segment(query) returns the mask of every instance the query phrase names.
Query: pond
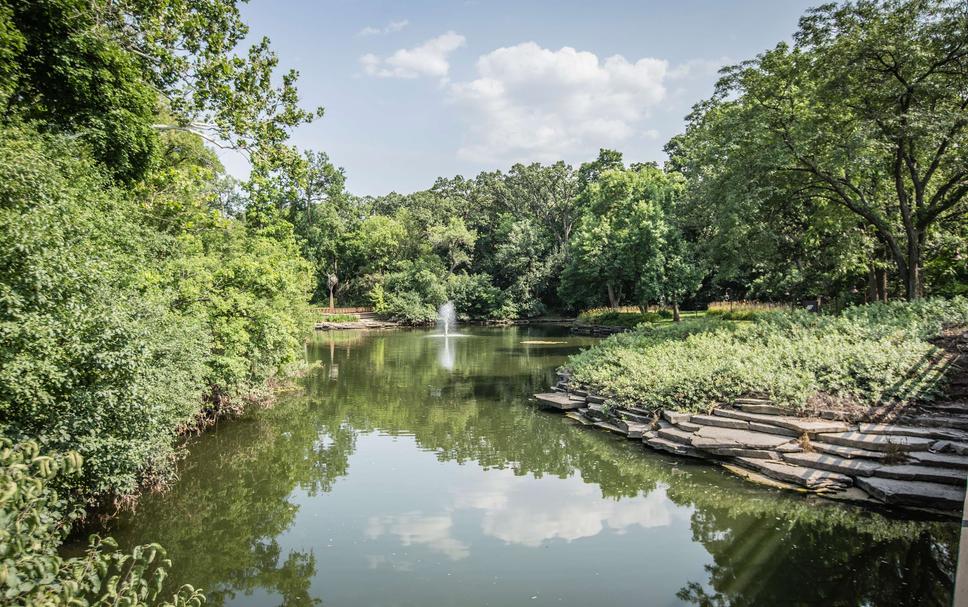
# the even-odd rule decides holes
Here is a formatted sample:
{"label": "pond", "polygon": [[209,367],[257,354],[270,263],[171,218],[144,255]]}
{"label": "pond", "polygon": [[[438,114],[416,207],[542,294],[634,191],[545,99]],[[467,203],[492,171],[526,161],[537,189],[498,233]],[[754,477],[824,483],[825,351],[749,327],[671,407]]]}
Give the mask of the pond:
{"label": "pond", "polygon": [[716,468],[659,455],[638,443],[534,409],[527,397],[548,387],[566,357],[594,340],[571,336],[562,327],[461,328],[466,336],[444,340],[426,331],[317,333],[306,353],[316,364],[300,391],[192,440],[178,481],[167,493],[144,496],[136,511],[119,517],[108,530],[125,546],[152,541],[165,545],[173,562],[171,582],[205,588],[210,605],[270,606],[613,605],[946,605],[950,603],[959,529],[956,523],[908,520],[753,485]]}

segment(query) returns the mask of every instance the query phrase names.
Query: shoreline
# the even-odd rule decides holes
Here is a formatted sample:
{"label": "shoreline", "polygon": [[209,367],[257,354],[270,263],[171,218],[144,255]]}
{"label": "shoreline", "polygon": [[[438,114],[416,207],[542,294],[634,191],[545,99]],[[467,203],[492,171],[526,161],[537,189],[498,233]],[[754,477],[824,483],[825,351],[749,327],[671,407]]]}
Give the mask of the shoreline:
{"label": "shoreline", "polygon": [[644,409],[614,405],[601,395],[571,386],[568,373],[560,371],[551,392],[533,395],[538,407],[558,412],[582,426],[591,426],[643,442],[644,447],[717,465],[753,483],[877,507],[923,511],[950,516],[960,515],[965,499],[965,487],[968,476],[968,411],[955,411],[940,404],[938,411],[919,412],[885,423],[872,419],[846,420],[829,411],[817,417],[794,416],[763,398],[739,398],[733,406],[719,405],[706,414]]}

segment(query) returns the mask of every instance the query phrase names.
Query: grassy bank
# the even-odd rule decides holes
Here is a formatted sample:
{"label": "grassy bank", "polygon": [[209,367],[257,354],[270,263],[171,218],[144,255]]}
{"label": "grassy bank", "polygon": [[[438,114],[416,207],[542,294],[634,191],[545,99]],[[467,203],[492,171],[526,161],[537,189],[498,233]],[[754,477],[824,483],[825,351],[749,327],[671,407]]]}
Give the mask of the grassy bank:
{"label": "grassy bank", "polygon": [[874,304],[852,308],[837,316],[819,316],[803,312],[763,314],[753,322],[731,322],[712,317],[688,320],[678,325],[645,326],[629,333],[614,336],[571,358],[568,364],[574,383],[590,388],[621,404],[699,412],[746,395],[764,396],[798,411],[820,404],[830,407],[905,403],[936,398],[942,386],[943,352],[929,342],[947,327],[968,325],[968,298],[948,300],[927,300],[914,303]]}

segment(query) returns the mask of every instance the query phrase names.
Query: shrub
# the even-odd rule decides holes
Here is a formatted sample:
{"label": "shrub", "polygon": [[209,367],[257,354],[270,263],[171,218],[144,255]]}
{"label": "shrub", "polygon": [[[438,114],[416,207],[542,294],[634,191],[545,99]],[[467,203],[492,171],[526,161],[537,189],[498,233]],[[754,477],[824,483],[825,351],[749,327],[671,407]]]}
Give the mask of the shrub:
{"label": "shrub", "polygon": [[358,316],[350,314],[324,314],[319,320],[319,322],[332,323],[350,323],[360,321]]}
{"label": "shrub", "polygon": [[450,275],[447,284],[448,299],[453,302],[458,316],[463,319],[476,319],[493,318],[498,314],[501,301],[501,291],[492,284],[490,276],[486,274],[470,274],[463,273]]}
{"label": "shrub", "polygon": [[375,312],[389,319],[409,324],[424,324],[436,321],[438,307],[447,300],[447,289],[436,269],[417,262],[405,261],[400,264],[397,271],[382,276],[371,290],[369,295]]}
{"label": "shrub", "polygon": [[664,318],[659,313],[653,312],[642,313],[637,311],[633,312],[627,311],[617,311],[607,308],[598,308],[581,312],[578,317],[578,322],[583,324],[624,327],[634,327],[641,323],[651,323],[658,322]]}
{"label": "shrub", "polygon": [[911,303],[877,304],[853,308],[838,316],[823,316],[804,312],[764,314],[758,321],[744,326],[705,320],[684,321],[681,325],[641,329],[635,332],[614,336],[569,359],[573,380],[625,404],[695,411],[748,394],[761,395],[793,408],[804,408],[811,397],[821,394],[859,404],[902,403],[933,398],[939,391],[939,350],[927,341],[947,326],[968,324],[968,298],[930,300]]}
{"label": "shrub", "polygon": [[13,444],[7,439],[0,440],[0,548],[0,602],[31,607],[51,607],[88,604],[107,605],[198,607],[204,602],[204,595],[190,586],[182,586],[168,599],[159,598],[169,565],[163,549],[156,544],[138,546],[129,553],[119,552],[113,539],[92,536],[83,557],[64,558],[59,554],[60,547],[81,511],[71,506],[56,492],[51,483],[55,478],[80,474],[83,460],[75,453],[59,456],[41,455],[36,443]]}

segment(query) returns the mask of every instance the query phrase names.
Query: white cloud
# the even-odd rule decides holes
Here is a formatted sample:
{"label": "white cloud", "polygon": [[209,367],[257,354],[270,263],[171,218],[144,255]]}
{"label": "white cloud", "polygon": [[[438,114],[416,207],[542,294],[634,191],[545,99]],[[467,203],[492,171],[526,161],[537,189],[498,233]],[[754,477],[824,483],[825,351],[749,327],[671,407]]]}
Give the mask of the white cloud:
{"label": "white cloud", "polygon": [[386,26],[380,27],[366,26],[358,32],[359,36],[383,35],[401,31],[409,25],[409,21],[406,19],[390,21]]}
{"label": "white cloud", "polygon": [[[397,537],[403,546],[424,545],[435,551],[442,553],[452,560],[460,560],[469,556],[469,546],[453,537],[453,520],[449,514],[433,516],[426,516],[418,512],[411,512],[402,514],[370,517],[365,533],[367,539],[378,539],[385,535],[392,535]],[[371,561],[371,567],[375,566]]]}
{"label": "white cloud", "polygon": [[463,158],[477,162],[504,163],[519,161],[545,161],[593,157],[599,147],[617,147],[647,131],[642,125],[651,110],[665,99],[668,63],[662,59],[644,58],[631,62],[618,54],[601,60],[596,54],[567,47],[555,51],[543,48],[532,41],[514,46],[499,48],[480,57],[476,64],[477,78],[470,81],[451,84],[450,91],[452,98],[464,112],[470,126],[467,138],[458,153]]}
{"label": "white cloud", "polygon": [[700,78],[707,78],[715,76],[722,67],[736,62],[726,56],[722,56],[717,59],[693,59],[677,65],[668,71],[668,76],[670,80],[680,80]]}
{"label": "white cloud", "polygon": [[385,58],[372,54],[367,54],[360,57],[360,62],[366,74],[377,77],[400,78],[414,78],[422,76],[445,78],[450,70],[448,55],[465,44],[465,37],[450,30],[411,49],[400,49]]}

